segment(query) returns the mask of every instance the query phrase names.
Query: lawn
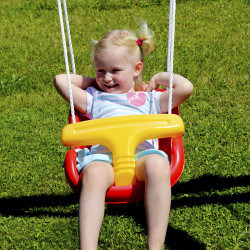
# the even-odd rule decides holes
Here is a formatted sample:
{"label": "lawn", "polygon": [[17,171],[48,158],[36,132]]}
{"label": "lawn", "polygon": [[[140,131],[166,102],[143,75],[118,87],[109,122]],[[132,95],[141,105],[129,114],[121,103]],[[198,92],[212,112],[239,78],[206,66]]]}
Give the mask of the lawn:
{"label": "lawn", "polygon": [[[249,138],[249,120],[248,27],[248,0],[177,0],[174,72],[187,77],[194,85],[193,95],[180,107],[186,130],[183,138],[185,146],[186,158],[185,170],[179,181],[172,189],[172,206],[166,243],[166,249],[249,249]],[[57,74],[65,72],[65,68],[56,0],[6,0],[0,2],[0,54],[0,163],[1,167],[0,184],[0,249],[78,249],[78,198],[70,189],[65,180],[62,165],[67,149],[61,145],[60,137],[62,129],[67,123],[69,106],[57,93],[53,86],[53,77]],[[92,39],[98,39],[109,30],[120,28],[138,29],[141,20],[147,20],[149,26],[155,33],[156,50],[146,61],[144,75],[145,81],[157,72],[166,70],[168,15],[168,1],[160,0],[125,1],[111,0],[90,0],[86,1],[72,0],[67,2],[77,73],[89,76],[94,76],[89,54]],[[99,249],[146,249],[146,231],[143,203],[117,206],[107,204],[99,241]]]}

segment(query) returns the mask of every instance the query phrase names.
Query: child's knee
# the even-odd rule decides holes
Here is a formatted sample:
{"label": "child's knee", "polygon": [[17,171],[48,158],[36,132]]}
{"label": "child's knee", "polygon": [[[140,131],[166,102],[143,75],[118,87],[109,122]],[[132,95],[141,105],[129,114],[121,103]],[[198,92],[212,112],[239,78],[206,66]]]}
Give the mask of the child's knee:
{"label": "child's knee", "polygon": [[88,187],[94,186],[99,187],[97,186],[102,186],[102,183],[104,186],[108,186],[110,182],[112,186],[113,176],[113,169],[111,165],[107,163],[101,162],[91,162],[85,166],[82,178],[82,182],[83,186],[90,186]]}
{"label": "child's knee", "polygon": [[168,180],[170,177],[170,167],[169,163],[167,159],[160,155],[150,155],[147,160],[146,159],[145,166],[146,178],[149,179],[162,180]]}
{"label": "child's knee", "polygon": [[97,167],[93,166],[90,166],[94,164],[88,164],[84,169],[82,181],[85,182],[90,181],[94,181],[99,179],[99,176],[100,174]]}

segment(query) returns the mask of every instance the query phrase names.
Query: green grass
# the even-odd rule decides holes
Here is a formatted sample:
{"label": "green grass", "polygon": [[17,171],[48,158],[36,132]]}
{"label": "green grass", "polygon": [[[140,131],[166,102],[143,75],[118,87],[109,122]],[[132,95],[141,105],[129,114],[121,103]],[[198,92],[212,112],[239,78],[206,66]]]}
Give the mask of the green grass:
{"label": "green grass", "polygon": [[[181,107],[181,114],[186,127],[184,138],[186,161],[185,170],[180,180],[173,189],[172,206],[166,243],[167,249],[249,249],[249,207],[248,203],[249,189],[249,129],[249,102],[247,29],[248,25],[247,0],[223,0],[213,1],[191,0],[189,1],[177,1],[174,71],[190,79],[194,85],[193,95]],[[39,0],[24,1],[18,0],[7,0],[0,3],[1,26],[0,31],[0,154],[1,173],[0,178],[0,249],[78,249],[78,197],[72,193],[66,182],[61,166],[67,149],[62,146],[60,140],[61,130],[67,123],[69,105],[62,100],[53,87],[53,77],[65,70],[56,0],[43,1]],[[129,28],[136,30],[141,19],[147,20],[149,26],[155,33],[156,50],[146,61],[144,80],[148,80],[154,73],[165,70],[166,64],[168,18],[168,1],[159,0],[125,1],[87,1],[73,0],[67,2],[76,63],[78,73],[90,76],[94,75],[89,56],[91,38],[98,39],[109,30],[120,28]],[[146,227],[143,203],[120,206],[107,206],[99,242],[100,249],[146,249]]]}

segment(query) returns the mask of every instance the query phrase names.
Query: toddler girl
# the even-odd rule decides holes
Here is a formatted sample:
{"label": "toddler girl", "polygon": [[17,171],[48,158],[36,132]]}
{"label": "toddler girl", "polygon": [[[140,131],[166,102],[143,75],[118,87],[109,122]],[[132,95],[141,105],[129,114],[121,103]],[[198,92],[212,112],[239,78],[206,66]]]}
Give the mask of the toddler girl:
{"label": "toddler girl", "polygon": [[[75,108],[92,119],[97,119],[107,117],[130,115],[167,113],[168,105],[169,91],[161,92],[155,92],[159,85],[168,87],[170,75],[166,72],[156,73],[150,80],[148,85],[142,82],[143,56],[151,53],[154,47],[153,36],[145,22],[141,27],[138,38],[133,32],[126,30],[115,30],[108,33],[99,41],[95,45],[91,54],[97,78],[93,78],[77,75],[71,75],[72,89]],[[136,164],[135,173],[138,180],[145,182],[145,204],[148,233],[148,249],[162,249],[165,241],[169,215],[171,198],[170,173],[170,165],[166,154],[158,149],[157,140],[147,140],[138,146],[135,153]],[[82,184],[80,196],[79,211],[79,223],[80,245],[81,249],[97,249],[99,233],[104,215],[105,197],[106,191],[114,182],[114,173],[112,165],[112,153],[102,145],[94,145],[89,152],[85,151],[78,154],[83,156],[77,169],[83,172]],[[191,93],[193,88],[192,83],[180,75],[173,74],[173,109],[185,101]],[[63,98],[69,101],[67,78],[64,74],[55,77],[54,82],[56,88]],[[141,91],[135,92],[137,90],[146,90],[146,92]]]}

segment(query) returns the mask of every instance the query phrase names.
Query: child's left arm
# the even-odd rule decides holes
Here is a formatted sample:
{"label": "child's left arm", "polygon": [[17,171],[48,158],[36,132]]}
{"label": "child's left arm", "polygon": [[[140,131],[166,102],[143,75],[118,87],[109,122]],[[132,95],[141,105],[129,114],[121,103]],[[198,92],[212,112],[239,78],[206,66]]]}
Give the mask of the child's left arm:
{"label": "child's left arm", "polygon": [[[191,93],[193,89],[193,86],[191,82],[187,79],[179,75],[175,74],[173,74],[173,80],[172,101],[172,108],[175,108],[187,99]],[[154,75],[149,82],[148,89],[147,87],[146,91],[150,91],[154,89],[156,89],[161,85],[168,88],[169,86],[169,73],[165,72],[161,72]],[[161,113],[167,113],[168,111],[169,90],[168,89],[164,92],[161,94],[159,102],[160,102]]]}

